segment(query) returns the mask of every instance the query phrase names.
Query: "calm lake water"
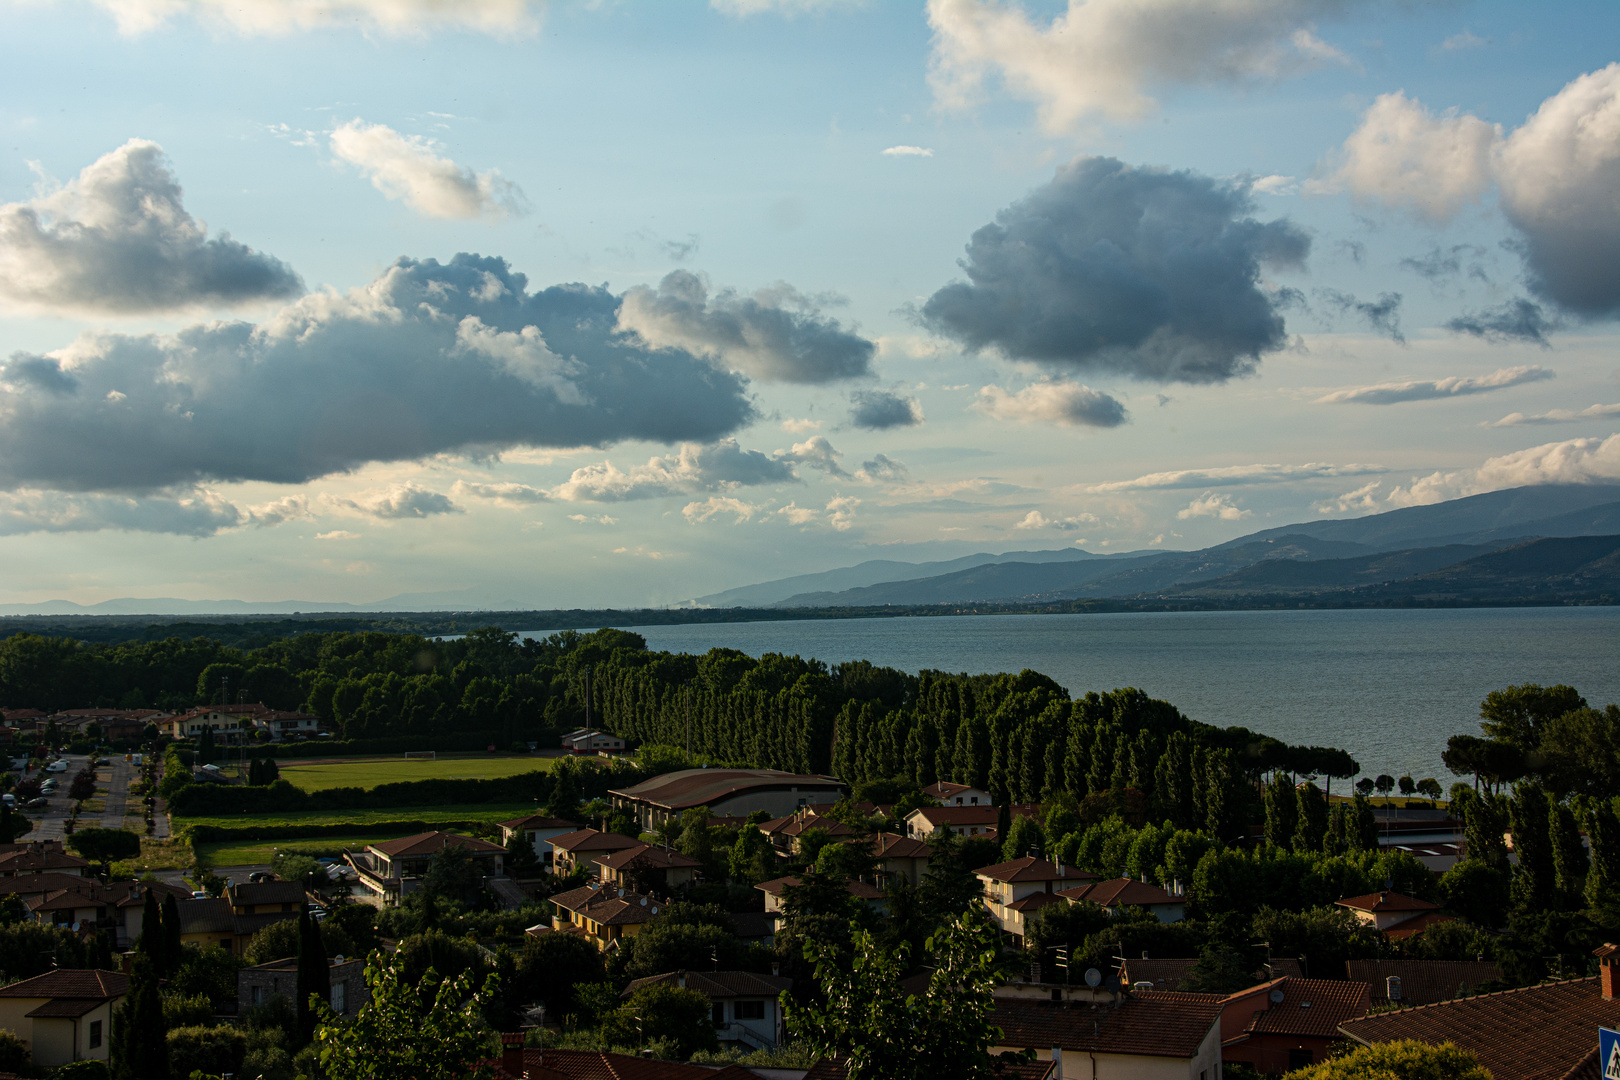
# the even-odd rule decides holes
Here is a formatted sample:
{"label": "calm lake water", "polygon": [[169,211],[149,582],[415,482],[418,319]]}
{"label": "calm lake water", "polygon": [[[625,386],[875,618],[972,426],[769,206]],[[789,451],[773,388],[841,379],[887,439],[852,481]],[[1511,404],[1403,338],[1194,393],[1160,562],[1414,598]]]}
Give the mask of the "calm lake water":
{"label": "calm lake water", "polygon": [[1597,708],[1620,699],[1620,607],[1573,608],[1161,613],[868,619],[635,627],[653,649],[697,653],[722,645],[756,655],[771,651],[813,657],[831,663],[858,658],[913,672],[926,668],[977,673],[1034,669],[1054,678],[1074,695],[1132,685],[1174,704],[1192,719],[1220,726],[1242,725],[1289,742],[1340,746],[1353,754],[1366,772],[1452,780],[1439,757],[1450,734],[1477,731],[1477,705],[1489,690],[1521,682],[1572,684]]}

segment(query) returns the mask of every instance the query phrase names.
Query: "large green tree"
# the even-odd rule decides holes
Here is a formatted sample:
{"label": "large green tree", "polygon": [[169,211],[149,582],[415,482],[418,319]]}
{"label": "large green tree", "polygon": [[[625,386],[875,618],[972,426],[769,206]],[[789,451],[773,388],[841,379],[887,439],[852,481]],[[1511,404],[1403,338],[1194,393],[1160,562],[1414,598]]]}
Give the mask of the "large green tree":
{"label": "large green tree", "polygon": [[401,960],[374,952],[364,969],[370,997],[351,1021],[335,1017],[326,1002],[319,1003],[319,1025],[314,1036],[325,1080],[486,1080],[493,1071],[476,1063],[494,1056],[497,1042],[483,1019],[483,1007],[495,995],[499,980],[490,975],[475,992],[471,972],[446,981],[431,973],[417,989],[404,980]]}
{"label": "large green tree", "polygon": [[167,1080],[169,1073],[167,1030],[159,988],[159,976],[147,954],[137,951],[131,967],[129,986],[124,1001],[114,1013],[109,1065],[114,1080]]}

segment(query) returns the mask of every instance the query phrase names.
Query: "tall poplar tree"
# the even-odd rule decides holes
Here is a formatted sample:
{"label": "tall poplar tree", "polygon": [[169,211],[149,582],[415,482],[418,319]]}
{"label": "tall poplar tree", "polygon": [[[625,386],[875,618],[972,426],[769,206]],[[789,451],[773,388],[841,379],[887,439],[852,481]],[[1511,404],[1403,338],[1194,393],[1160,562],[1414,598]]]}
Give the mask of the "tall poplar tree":
{"label": "tall poplar tree", "polygon": [[161,918],[164,942],[164,961],[160,973],[166,977],[172,975],[179,967],[183,959],[184,951],[182,941],[183,932],[176,897],[171,893],[164,898]]}
{"label": "tall poplar tree", "polygon": [[1540,913],[1554,907],[1556,899],[1556,879],[1549,825],[1549,807],[1545,792],[1536,783],[1524,782],[1516,786],[1510,805],[1511,822],[1514,850],[1519,859],[1513,873],[1513,898],[1516,905],[1527,911]]}
{"label": "tall poplar tree", "polygon": [[1328,818],[1329,810],[1325,795],[1313,782],[1307,782],[1303,788],[1298,790],[1296,801],[1296,826],[1292,841],[1292,848],[1300,853],[1323,851],[1328,829]]}
{"label": "tall poplar tree", "polygon": [[1574,813],[1571,808],[1549,795],[1550,836],[1556,888],[1562,907],[1580,908],[1589,860]]}
{"label": "tall poplar tree", "polygon": [[1276,772],[1264,793],[1266,833],[1269,840],[1277,846],[1286,849],[1292,847],[1298,823],[1298,801],[1295,787],[1287,773]]}
{"label": "tall poplar tree", "polygon": [[1598,908],[1614,903],[1620,884],[1620,821],[1610,800],[1600,799],[1589,802],[1584,818],[1591,847],[1589,869],[1586,877],[1585,896],[1588,906]]}
{"label": "tall poplar tree", "polygon": [[1350,851],[1377,852],[1379,848],[1378,833],[1376,818],[1370,802],[1366,797],[1358,792],[1353,799],[1346,821],[1346,843]]}

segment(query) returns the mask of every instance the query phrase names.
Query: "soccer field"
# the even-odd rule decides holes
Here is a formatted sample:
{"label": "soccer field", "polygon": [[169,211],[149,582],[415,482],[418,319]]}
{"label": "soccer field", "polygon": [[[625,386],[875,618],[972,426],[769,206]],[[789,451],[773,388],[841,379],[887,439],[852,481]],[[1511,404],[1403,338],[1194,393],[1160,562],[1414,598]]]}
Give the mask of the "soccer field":
{"label": "soccer field", "polygon": [[278,762],[281,777],[303,790],[312,792],[338,787],[360,787],[368,790],[382,784],[433,779],[495,779],[528,772],[549,770],[559,758],[524,755],[474,755],[463,757],[441,757],[435,760],[405,760],[401,755],[385,758],[362,758],[304,763],[293,760]]}

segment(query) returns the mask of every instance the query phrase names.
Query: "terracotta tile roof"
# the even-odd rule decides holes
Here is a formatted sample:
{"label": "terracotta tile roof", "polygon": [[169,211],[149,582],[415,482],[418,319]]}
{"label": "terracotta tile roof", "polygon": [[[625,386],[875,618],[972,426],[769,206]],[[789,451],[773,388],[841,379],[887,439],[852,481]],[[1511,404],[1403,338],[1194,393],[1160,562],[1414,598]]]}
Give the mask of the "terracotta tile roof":
{"label": "terracotta tile roof", "polygon": [[1410,1038],[1433,1045],[1449,1040],[1473,1054],[1496,1080],[1559,1080],[1582,1066],[1583,1060],[1594,1048],[1597,1026],[1620,1027],[1620,999],[1603,999],[1598,978],[1592,977],[1517,989],[1368,1016],[1343,1024],[1340,1030],[1350,1038],[1366,1045]]}
{"label": "terracotta tile roof", "polygon": [[641,841],[615,833],[609,833],[587,828],[553,837],[549,842],[553,847],[570,853],[588,851],[616,851],[641,846]]}
{"label": "terracotta tile roof", "polygon": [[21,874],[6,878],[0,878],[0,896],[15,894],[37,894],[42,895],[59,890],[81,888],[94,884],[93,880],[82,876],[57,872],[41,872],[43,873]]}
{"label": "terracotta tile roof", "polygon": [[1073,1002],[1066,1004],[996,1000],[991,1022],[1002,1029],[1003,1036],[998,1045],[1045,1050],[1059,1045],[1066,1050],[1092,1051],[1150,1057],[1193,1058],[1221,1016],[1221,1000],[1213,995],[1181,995],[1184,1001],[1136,994],[1117,1006]]}
{"label": "terracotta tile roof", "polygon": [[[522,1052],[524,1071],[529,1080],[550,1080],[554,1076],[566,1080],[712,1080],[717,1075],[713,1068],[596,1051],[526,1048]],[[493,1066],[497,1077],[513,1077],[501,1067],[499,1058],[487,1061]]]}
{"label": "terracotta tile roof", "polygon": [[1599,1064],[1598,1050],[1594,1049],[1567,1072],[1560,1080],[1602,1080],[1603,1071]]}
{"label": "terracotta tile roof", "polygon": [[1094,881],[1098,876],[1073,867],[1065,866],[1031,856],[1026,857],[977,869],[973,872],[980,877],[1009,883],[1071,880],[1077,882]]}
{"label": "terracotta tile roof", "polygon": [[[773,896],[783,895],[787,889],[800,885],[803,881],[798,877],[790,875],[763,882],[754,887]],[[884,895],[882,891],[856,879],[851,878],[846,880],[846,889],[851,895],[864,900],[882,899]]]}
{"label": "terracotta tile roof", "polygon": [[1370,984],[1373,1005],[1387,1005],[1387,978],[1393,975],[1401,980],[1401,1004],[1411,1006],[1450,1000],[1477,990],[1482,983],[1503,978],[1501,968],[1493,961],[1388,960],[1350,960],[1345,963],[1348,978]]}
{"label": "terracotta tile roof", "polygon": [[1041,892],[1032,894],[1001,906],[1007,909],[1026,913],[1040,910],[1050,905],[1068,902],[1058,894]]}
{"label": "terracotta tile roof", "polygon": [[611,795],[646,803],[668,810],[686,809],[732,798],[756,790],[779,791],[786,789],[799,789],[807,795],[831,790],[841,794],[844,786],[838,779],[830,776],[797,774],[767,769],[688,769],[660,775],[628,788],[610,791]]}
{"label": "terracotta tile roof", "polygon": [[922,789],[922,794],[926,797],[943,800],[964,791],[971,790],[971,785],[962,784],[946,781],[938,781]]}
{"label": "terracotta tile roof", "polygon": [[1061,891],[1058,895],[1074,901],[1087,900],[1105,907],[1120,905],[1148,905],[1181,903],[1182,899],[1157,886],[1127,878],[1120,878],[1092,883]]}
{"label": "terracotta tile roof", "polygon": [[[1340,1025],[1365,1014],[1370,1006],[1370,987],[1362,982],[1284,977],[1226,997],[1227,1009],[1244,1010],[1252,1004],[1255,1011],[1244,1030],[1245,1035],[1267,1034],[1294,1037],[1337,1038]],[[1270,1001],[1270,993],[1281,989],[1284,998],[1279,1002]]]}
{"label": "terracotta tile roof", "polygon": [[932,849],[926,842],[912,839],[892,833],[882,832],[873,835],[872,853],[880,859],[911,858],[932,858]]}
{"label": "terracotta tile roof", "polygon": [[[1056,1080],[1055,1063],[1049,1061],[1012,1062],[1002,1067],[998,1075],[1006,1080]],[[800,1080],[847,1080],[848,1068],[846,1061],[834,1058],[822,1058],[817,1060]]]}
{"label": "terracotta tile roof", "polygon": [[504,853],[504,847],[481,839],[440,831],[431,831],[390,841],[368,845],[368,849],[381,853],[391,859],[406,856],[416,856],[436,854],[451,846],[465,848],[476,853]]}
{"label": "terracotta tile roof", "polygon": [[685,988],[701,993],[710,998],[765,997],[774,998],[792,987],[792,978],[759,974],[743,971],[696,972],[677,971],[631,981],[621,997],[626,998],[642,987],[656,984],[679,986],[683,977]]}
{"label": "terracotta tile roof", "polygon": [[569,830],[574,830],[578,828],[577,823],[544,815],[537,814],[498,823],[500,827],[511,829],[540,829],[561,828]]}
{"label": "terracotta tile roof", "polygon": [[702,867],[701,861],[681,853],[643,844],[636,847],[624,849],[607,855],[599,856],[591,861],[595,864],[617,871],[630,868],[671,869],[688,869]]}
{"label": "terracotta tile roof", "polygon": [[1437,911],[1426,911],[1385,929],[1382,933],[1391,940],[1404,940],[1419,935],[1431,926],[1447,922],[1454,921],[1454,917]]}
{"label": "terracotta tile roof", "polygon": [[13,851],[0,853],[0,875],[13,875],[87,868],[91,865],[89,861],[55,850],[40,851]]}
{"label": "terracotta tile roof", "polygon": [[246,883],[233,885],[227,893],[233,906],[251,906],[292,903],[298,905],[305,901],[305,893],[302,884],[292,881]]}
{"label": "terracotta tile roof", "polygon": [[0,988],[0,997],[70,999],[101,1001],[122,996],[128,991],[128,977],[120,973],[98,969],[59,969]]}
{"label": "terracotta tile roof", "polygon": [[103,1006],[109,999],[60,998],[49,1000],[24,1015],[30,1018],[70,1019],[81,1017]]}
{"label": "terracotta tile roof", "polygon": [[[1128,987],[1140,981],[1152,982],[1154,991],[1177,991],[1199,962],[1199,958],[1154,958],[1150,959],[1127,959],[1121,969],[1121,982]],[[1256,983],[1284,976],[1300,977],[1303,973],[1297,960],[1278,958],[1270,962],[1271,974],[1267,974],[1263,968],[1256,972]]]}
{"label": "terracotta tile roof", "polygon": [[599,886],[594,886],[569,891],[549,898],[549,902],[569,911],[576,912],[601,925],[626,925],[644,923],[656,916],[665,905],[662,901],[633,891]]}
{"label": "terracotta tile roof", "polygon": [[[973,825],[995,827],[999,819],[999,808],[995,806],[958,806],[923,807],[908,815],[908,820],[917,819],[925,820],[935,828],[947,825],[958,828]],[[1033,811],[1027,807],[1009,807],[1009,817],[1033,816]]]}
{"label": "terracotta tile roof", "polygon": [[1383,891],[1376,893],[1337,900],[1336,905],[1377,914],[1399,912],[1418,912],[1438,909],[1439,905],[1390,891]]}

